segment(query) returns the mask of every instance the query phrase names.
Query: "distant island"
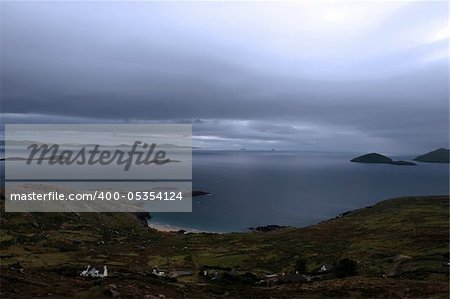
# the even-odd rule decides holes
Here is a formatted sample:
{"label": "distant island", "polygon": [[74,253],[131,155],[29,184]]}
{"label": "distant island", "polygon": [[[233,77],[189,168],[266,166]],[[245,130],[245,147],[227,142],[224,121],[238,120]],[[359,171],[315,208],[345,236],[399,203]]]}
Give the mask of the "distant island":
{"label": "distant island", "polygon": [[351,162],[364,163],[384,164],[399,165],[404,166],[402,165],[408,166],[412,166],[416,165],[415,163],[406,161],[395,161],[388,157],[377,153],[370,153],[355,158],[351,160]]}
{"label": "distant island", "polygon": [[414,159],[414,161],[424,162],[433,163],[449,163],[449,160],[450,150],[445,148],[440,148],[438,149],[419,156]]}
{"label": "distant island", "polygon": [[198,190],[193,190],[192,193],[192,197],[201,196],[207,195],[211,195],[211,193],[209,192]]}

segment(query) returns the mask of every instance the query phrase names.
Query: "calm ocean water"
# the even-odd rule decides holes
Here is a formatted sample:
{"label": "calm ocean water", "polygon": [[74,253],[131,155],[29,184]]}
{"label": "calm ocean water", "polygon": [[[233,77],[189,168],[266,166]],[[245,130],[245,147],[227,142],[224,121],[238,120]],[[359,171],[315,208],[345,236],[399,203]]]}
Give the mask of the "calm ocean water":
{"label": "calm ocean water", "polygon": [[[350,159],[358,155],[354,153],[335,154],[329,153],[265,151],[193,151],[193,189],[211,192],[210,196],[194,197],[192,213],[152,213],[152,222],[217,232],[242,231],[250,227],[272,224],[302,226],[313,224],[337,215],[342,212],[367,206],[391,197],[414,195],[442,195],[449,194],[449,164],[420,163],[416,166],[403,166],[350,163]],[[391,157],[395,159],[412,159],[412,156]]]}
{"label": "calm ocean water", "polygon": [[[364,207],[392,197],[415,195],[449,195],[449,164],[422,163],[418,162],[418,166],[402,166],[352,163],[348,161],[361,153],[333,153],[272,151],[215,151],[195,150],[193,154],[193,189],[211,192],[210,196],[194,197],[193,202],[193,213],[152,213],[152,222],[201,230],[220,232],[243,231],[250,227],[272,224],[298,226],[304,226],[328,219],[346,211]],[[415,156],[390,156],[394,159],[412,160]]]}

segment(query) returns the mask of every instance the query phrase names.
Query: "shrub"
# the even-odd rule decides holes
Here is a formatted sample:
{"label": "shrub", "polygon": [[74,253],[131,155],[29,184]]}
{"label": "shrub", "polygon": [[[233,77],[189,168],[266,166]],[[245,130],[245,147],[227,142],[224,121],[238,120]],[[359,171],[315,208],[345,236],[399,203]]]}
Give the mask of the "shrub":
{"label": "shrub", "polygon": [[297,259],[295,265],[295,271],[297,271],[301,273],[303,273],[307,271],[306,260],[304,257],[301,257]]}
{"label": "shrub", "polygon": [[341,278],[346,277],[353,276],[357,274],[357,262],[348,258],[344,258],[334,265],[336,275]]}

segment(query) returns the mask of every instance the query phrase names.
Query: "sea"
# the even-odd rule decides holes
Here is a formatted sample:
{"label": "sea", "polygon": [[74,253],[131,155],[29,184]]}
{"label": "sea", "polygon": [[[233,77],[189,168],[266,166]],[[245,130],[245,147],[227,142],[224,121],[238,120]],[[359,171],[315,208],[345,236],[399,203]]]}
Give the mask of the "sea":
{"label": "sea", "polygon": [[[193,211],[189,213],[152,213],[151,222],[203,231],[222,232],[240,232],[255,227],[275,224],[300,227],[310,225],[329,219],[347,211],[366,207],[386,199],[405,196],[434,195],[449,195],[449,164],[423,163],[417,162],[418,166],[400,166],[384,164],[363,164],[349,161],[362,153],[342,153],[287,151],[249,151],[195,150],[193,154],[193,190],[209,191],[212,195],[193,197]],[[415,156],[389,156],[395,160],[412,160]]]}
{"label": "sea", "polygon": [[[345,153],[293,151],[213,150],[194,150],[192,168],[193,189],[211,193],[210,195],[194,197],[192,212],[151,213],[151,223],[194,230],[216,232],[244,232],[250,228],[274,224],[301,227],[317,223],[334,217],[344,212],[373,205],[380,201],[395,197],[429,195],[449,195],[449,164],[417,162],[417,166],[400,166],[384,164],[365,164],[349,162],[351,159],[363,153]],[[412,160],[415,155],[388,155],[395,160]],[[0,166],[3,173],[4,161]]]}

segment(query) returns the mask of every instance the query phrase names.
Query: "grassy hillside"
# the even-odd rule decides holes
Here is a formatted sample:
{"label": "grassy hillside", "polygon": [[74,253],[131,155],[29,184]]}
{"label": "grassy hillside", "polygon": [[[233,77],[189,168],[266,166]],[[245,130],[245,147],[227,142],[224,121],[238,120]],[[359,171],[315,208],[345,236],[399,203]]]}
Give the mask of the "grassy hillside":
{"label": "grassy hillside", "polygon": [[[120,293],[120,298],[142,298],[163,295],[168,298],[255,297],[316,298],[331,297],[448,298],[448,268],[449,236],[449,197],[414,197],[386,200],[372,207],[354,211],[319,224],[304,228],[285,228],[267,232],[220,234],[198,234],[164,233],[147,228],[134,214],[120,213],[2,213],[0,241],[1,249],[1,298],[49,297],[106,298],[113,294],[112,289]],[[269,274],[294,273],[299,260],[306,267],[301,271],[313,278],[311,282],[295,283],[260,283]],[[336,265],[345,258],[355,261],[357,274],[342,278],[336,270],[322,275],[313,275],[322,264]],[[77,276],[86,265],[108,265],[111,276],[104,279],[84,278]],[[174,278],[160,278],[150,273],[155,265],[166,272],[185,274]],[[219,273],[217,279],[201,275],[205,269],[209,273]]]}

